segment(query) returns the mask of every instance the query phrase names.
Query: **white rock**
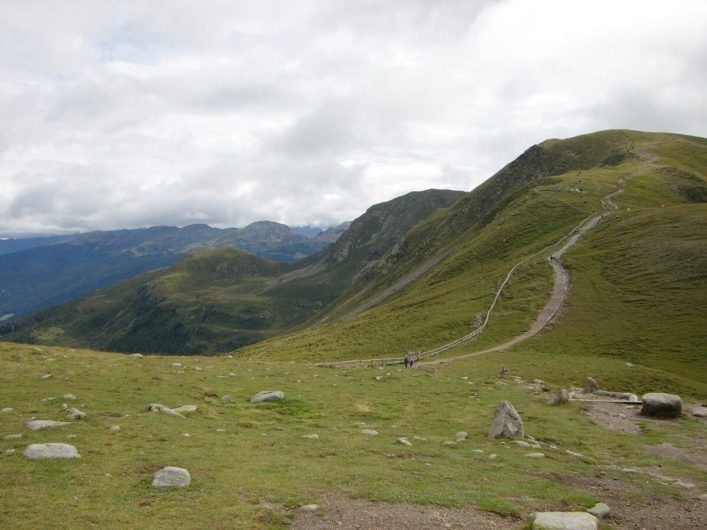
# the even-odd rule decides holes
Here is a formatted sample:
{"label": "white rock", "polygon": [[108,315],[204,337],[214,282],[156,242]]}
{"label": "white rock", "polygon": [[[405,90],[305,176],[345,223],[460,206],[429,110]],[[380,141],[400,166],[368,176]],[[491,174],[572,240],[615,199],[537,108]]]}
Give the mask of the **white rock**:
{"label": "white rock", "polygon": [[379,434],[379,432],[375,430],[369,429],[364,429],[360,432],[366,436],[378,436]]}
{"label": "white rock", "polygon": [[178,467],[168,466],[155,473],[153,481],[151,485],[158,488],[167,487],[188,487],[190,484],[190,476],[188,470]]}
{"label": "white rock", "polygon": [[536,452],[532,453],[529,453],[525,455],[526,457],[533,458],[545,458],[545,454],[540,452]]}
{"label": "white rock", "polygon": [[146,411],[151,412],[158,412],[173,416],[181,417],[182,418],[186,418],[178,412],[177,412],[170,408],[158,403],[152,403],[147,405]]}
{"label": "white rock", "polygon": [[77,399],[77,398],[75,395],[71,394],[64,394],[63,397],[63,399],[69,401],[73,401]]}
{"label": "white rock", "polygon": [[47,443],[45,444],[30,444],[25,450],[24,455],[30,459],[41,459],[64,458],[81,458],[75,446],[69,444],[59,443]]}
{"label": "white rock", "polygon": [[446,441],[442,442],[442,445],[449,446],[456,446],[457,444],[457,442],[455,441]]}
{"label": "white rock", "polygon": [[172,365],[173,368],[179,368],[183,367],[183,364],[179,362],[173,362]]}
{"label": "white rock", "polygon": [[50,373],[48,373],[43,375],[40,377],[44,380],[48,379],[52,377],[52,374]]}
{"label": "white rock", "polygon": [[196,412],[199,406],[195,405],[182,405],[182,406],[172,409],[173,411],[181,414],[185,413],[189,413]]}
{"label": "white rock", "polygon": [[250,402],[253,403],[269,402],[274,401],[280,401],[284,399],[284,392],[280,391],[261,391],[251,397]]}
{"label": "white rock", "polygon": [[316,504],[307,504],[309,505],[304,505],[300,507],[300,510],[306,512],[316,512],[319,508],[320,507]]}
{"label": "white rock", "polygon": [[494,460],[497,458],[497,454],[493,453],[488,456],[489,459]]}
{"label": "white rock", "polygon": [[74,439],[78,437],[78,435],[74,434],[68,434],[66,437],[67,441],[68,440]]}
{"label": "white rock", "polygon": [[534,379],[533,382],[534,384],[543,385],[546,383],[543,380],[539,379]]}
{"label": "white rock", "polygon": [[232,402],[233,400],[231,396],[229,395],[225,395],[221,397],[221,401],[226,402]]}
{"label": "white rock", "polygon": [[578,458],[584,458],[584,455],[580,453],[571,451],[572,450],[567,450],[565,451],[568,455],[569,454]]}
{"label": "white rock", "polygon": [[140,353],[132,353],[134,354],[129,354],[128,357],[137,358],[141,358],[144,356]]}
{"label": "white rock", "polygon": [[319,440],[319,438],[318,434],[314,434],[308,434],[302,435],[302,439],[303,438],[311,440]]}
{"label": "white rock", "polygon": [[399,444],[407,446],[412,446],[413,444],[405,437],[400,437],[396,439],[396,442]]}
{"label": "white rock", "polygon": [[3,452],[7,455],[10,455],[15,453],[16,451],[16,449],[12,448],[8,449],[7,449]]}
{"label": "white rock", "polygon": [[112,425],[107,429],[112,433],[116,433],[120,431],[120,426],[118,425]]}
{"label": "white rock", "polygon": [[697,406],[693,408],[692,415],[696,417],[704,418],[707,417],[707,407],[699,406]]}
{"label": "white rock", "polygon": [[5,407],[1,409],[0,412],[4,413],[8,413],[13,411],[14,409],[9,407]]}
{"label": "white rock", "polygon": [[467,440],[468,438],[468,433],[463,431],[456,433],[456,438],[458,441]]}
{"label": "white rock", "polygon": [[185,433],[187,432],[183,433],[183,436],[188,438],[189,437],[191,436],[190,433]]}
{"label": "white rock", "polygon": [[515,440],[510,443],[512,444],[520,447],[529,448],[531,447],[531,444],[522,440]]}
{"label": "white rock", "polygon": [[608,505],[604,503],[597,503],[596,505],[586,511],[589,513],[600,519],[604,518],[609,515],[610,509]]}
{"label": "white rock", "polygon": [[531,515],[531,519],[532,523],[531,530],[597,530],[597,518],[590,514],[585,512],[539,512]]}
{"label": "white rock", "polygon": [[472,449],[471,452],[481,454],[484,452],[482,449]]}
{"label": "white rock", "polygon": [[82,411],[76,408],[71,408],[67,410],[67,418],[72,421],[77,420],[82,420],[87,418],[87,414]]}
{"label": "white rock", "polygon": [[42,429],[49,428],[59,427],[72,424],[68,422],[64,422],[49,420],[33,420],[26,423],[26,425],[30,430],[35,431]]}
{"label": "white rock", "polygon": [[625,365],[625,367],[631,368],[635,366],[634,364],[630,362],[626,362]]}
{"label": "white rock", "polygon": [[48,397],[40,399],[40,402],[43,404],[45,404],[55,400],[57,398],[53,397]]}
{"label": "white rock", "polygon": [[21,434],[9,434],[4,436],[3,435],[3,440],[14,440],[21,439],[23,435]]}

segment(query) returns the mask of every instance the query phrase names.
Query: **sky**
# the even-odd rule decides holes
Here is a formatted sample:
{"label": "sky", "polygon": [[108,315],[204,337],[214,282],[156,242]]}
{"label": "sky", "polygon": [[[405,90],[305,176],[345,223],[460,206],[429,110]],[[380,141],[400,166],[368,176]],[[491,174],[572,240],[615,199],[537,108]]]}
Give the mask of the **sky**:
{"label": "sky", "polygon": [[293,225],[329,226],[361,215],[369,206],[415,190],[442,188],[471,190],[535,143],[614,127],[707,136],[707,7],[705,0],[658,1],[646,0],[372,0],[368,1],[114,0],[0,0],[0,236],[40,234],[199,223],[228,228],[266,219]]}

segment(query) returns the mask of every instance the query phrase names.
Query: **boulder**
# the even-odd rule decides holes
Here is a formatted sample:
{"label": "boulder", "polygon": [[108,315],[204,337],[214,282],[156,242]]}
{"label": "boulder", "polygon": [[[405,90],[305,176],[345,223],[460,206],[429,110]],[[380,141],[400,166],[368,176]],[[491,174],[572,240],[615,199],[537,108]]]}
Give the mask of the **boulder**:
{"label": "boulder", "polygon": [[570,399],[570,395],[568,389],[559,389],[556,393],[552,401],[551,400],[551,405],[562,405],[568,403]]}
{"label": "boulder", "polygon": [[598,503],[591,508],[586,511],[591,514],[600,519],[607,517],[610,513],[610,509],[608,505],[604,503]]}
{"label": "boulder", "polygon": [[531,515],[530,519],[531,525],[531,530],[597,530],[597,518],[590,514],[585,512],[538,512]]}
{"label": "boulder", "polygon": [[696,417],[705,418],[707,417],[707,407],[699,406],[695,406],[692,411],[692,415]]}
{"label": "boulder", "polygon": [[147,405],[145,410],[149,412],[158,412],[173,416],[181,417],[182,418],[186,418],[182,414],[170,408],[158,403],[152,403]]}
{"label": "boulder", "polygon": [[597,381],[591,377],[588,377],[585,384],[584,391],[585,393],[589,394],[599,389],[599,387]]}
{"label": "boulder", "polygon": [[647,393],[642,396],[642,404],[641,414],[646,416],[669,417],[678,417],[682,412],[682,402],[680,396],[664,393]]}
{"label": "boulder", "polygon": [[42,429],[49,428],[59,427],[72,424],[68,422],[64,422],[49,420],[33,420],[26,423],[26,425],[30,430],[35,431]]}
{"label": "boulder", "polygon": [[250,402],[255,403],[281,401],[284,399],[284,393],[281,391],[261,391],[251,397]]}
{"label": "boulder", "polygon": [[75,420],[82,420],[87,418],[88,417],[86,413],[76,408],[69,408],[67,411],[67,419],[74,421]]}
{"label": "boulder", "polygon": [[494,420],[489,432],[489,438],[524,438],[524,428],[523,423],[518,413],[509,401],[505,400],[498,405],[495,415]]}
{"label": "boulder", "polygon": [[171,487],[188,487],[190,484],[190,476],[187,470],[179,467],[167,466],[155,473],[153,481],[151,485],[156,488]]}
{"label": "boulder", "polygon": [[45,444],[30,444],[25,450],[24,455],[30,459],[45,459],[62,458],[66,459],[73,458],[81,458],[75,446],[69,444],[59,443],[47,443]]}

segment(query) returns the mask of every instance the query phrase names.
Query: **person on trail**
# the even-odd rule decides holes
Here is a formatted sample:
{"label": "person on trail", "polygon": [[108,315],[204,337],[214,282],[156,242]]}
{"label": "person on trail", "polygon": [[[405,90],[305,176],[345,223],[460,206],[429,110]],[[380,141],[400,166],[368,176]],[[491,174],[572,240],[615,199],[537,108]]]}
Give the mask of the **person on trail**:
{"label": "person on trail", "polygon": [[404,359],[404,363],[406,368],[410,368],[412,367],[414,362],[414,358],[412,354],[408,353],[405,357]]}

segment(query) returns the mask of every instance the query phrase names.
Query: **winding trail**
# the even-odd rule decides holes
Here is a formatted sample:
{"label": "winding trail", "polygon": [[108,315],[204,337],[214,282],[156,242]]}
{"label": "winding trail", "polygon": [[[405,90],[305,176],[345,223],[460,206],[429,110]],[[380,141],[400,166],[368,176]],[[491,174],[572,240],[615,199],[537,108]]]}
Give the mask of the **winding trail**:
{"label": "winding trail", "polygon": [[[416,361],[439,355],[443,352],[471,341],[482,333],[486,327],[497,302],[504,288],[517,268],[526,262],[548,251],[564,241],[564,245],[546,259],[554,270],[554,281],[551,296],[527,331],[501,344],[480,351],[472,352],[434,361],[417,362],[414,366],[430,366],[448,363],[459,360],[508,349],[536,335],[550,323],[564,304],[569,292],[570,281],[568,272],[560,261],[561,257],[589,231],[595,227],[605,216],[620,207],[612,200],[624,191],[626,182],[635,176],[643,172],[659,158],[650,152],[634,150],[644,163],[640,168],[618,179],[617,183],[619,188],[603,197],[600,203],[604,211],[589,216],[559,240],[530,255],[518,262],[512,267],[499,287],[483,323],[476,329],[463,337],[434,349],[414,355]],[[389,358],[365,359],[316,363],[320,367],[357,367],[402,364],[402,357]]]}

